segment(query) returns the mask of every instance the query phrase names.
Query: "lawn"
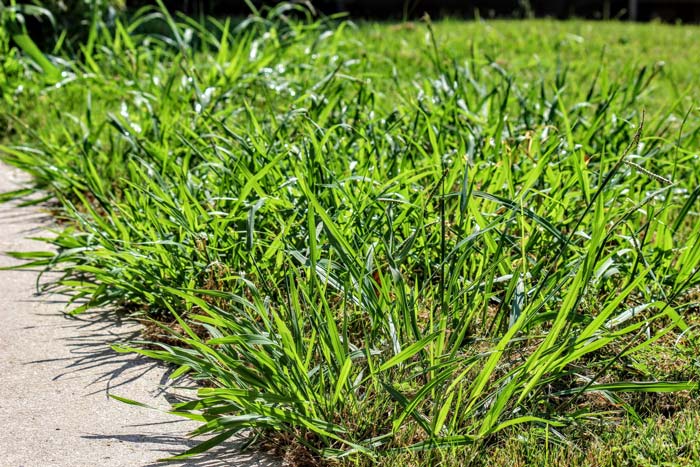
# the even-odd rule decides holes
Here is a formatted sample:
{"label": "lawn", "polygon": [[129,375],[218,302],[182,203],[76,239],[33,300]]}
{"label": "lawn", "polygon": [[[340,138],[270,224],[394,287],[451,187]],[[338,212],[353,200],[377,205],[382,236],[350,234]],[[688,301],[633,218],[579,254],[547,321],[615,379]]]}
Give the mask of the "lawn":
{"label": "lawn", "polygon": [[694,53],[699,27],[574,21],[355,23],[339,18],[316,18],[297,7],[285,5],[246,19],[193,19],[150,8],[105,25],[96,15],[86,38],[68,38],[44,56],[25,45],[11,50],[8,34],[0,34],[1,158],[33,176],[33,186],[1,197],[42,203],[57,219],[44,251],[11,253],[30,266],[60,272],[47,289],[71,296],[71,314],[97,307],[128,313],[146,324],[142,339],[115,347],[118,352],[137,352],[174,365],[173,380],[186,376],[200,385],[188,401],[173,404],[172,412],[202,422],[195,435],[213,435],[189,456],[241,433],[297,465],[700,465],[698,386],[699,318],[700,73]]}

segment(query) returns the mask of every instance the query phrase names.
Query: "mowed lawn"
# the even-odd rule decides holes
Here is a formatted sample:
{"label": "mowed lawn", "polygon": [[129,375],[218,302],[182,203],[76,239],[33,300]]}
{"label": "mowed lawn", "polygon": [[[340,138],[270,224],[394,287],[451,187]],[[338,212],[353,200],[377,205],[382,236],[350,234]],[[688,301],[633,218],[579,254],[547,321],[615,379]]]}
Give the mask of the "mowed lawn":
{"label": "mowed lawn", "polygon": [[38,190],[57,221],[55,234],[45,239],[57,252],[14,252],[29,266],[61,271],[61,278],[46,288],[71,295],[73,314],[97,307],[128,313],[146,324],[142,339],[114,348],[158,358],[174,366],[173,380],[184,376],[200,383],[190,400],[174,404],[172,412],[200,421],[204,443],[186,457],[241,433],[295,465],[700,465],[698,423],[700,240],[700,73],[695,52],[700,27],[608,22],[512,21],[369,23],[313,18],[298,7],[281,7],[244,20],[186,18],[151,8],[106,25],[95,17],[90,34],[79,41],[68,38],[45,61],[25,47],[26,56],[5,46],[0,85],[5,106],[0,113],[3,160],[32,174],[35,186],[2,197],[22,199]]}

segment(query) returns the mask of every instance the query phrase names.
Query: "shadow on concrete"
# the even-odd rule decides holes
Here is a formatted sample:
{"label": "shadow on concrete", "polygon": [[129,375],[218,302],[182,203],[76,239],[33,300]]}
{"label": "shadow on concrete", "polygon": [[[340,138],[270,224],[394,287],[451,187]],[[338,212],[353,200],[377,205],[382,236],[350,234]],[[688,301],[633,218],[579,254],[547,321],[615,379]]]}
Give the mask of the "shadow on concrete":
{"label": "shadow on concrete", "polygon": [[[106,397],[119,387],[130,384],[151,372],[161,373],[159,380],[160,385],[152,390],[170,404],[188,399],[181,394],[183,388],[193,387],[193,383],[183,378],[173,383],[169,377],[173,370],[153,360],[139,355],[118,353],[112,349],[111,345],[124,344],[139,337],[140,331],[139,324],[119,313],[106,311],[85,312],[75,317],[66,315],[61,327],[71,329],[70,336],[62,339],[70,350],[70,356],[29,361],[25,363],[30,365],[63,362],[62,370],[52,379],[57,380],[74,379],[83,383],[89,377],[83,387],[89,390],[84,396],[104,393]],[[81,438],[151,445],[150,451],[161,453],[163,458],[171,457],[192,448],[206,439],[192,439],[181,436],[163,434],[158,428],[167,425],[177,427],[177,423],[183,423],[185,419],[155,423],[128,425],[127,428],[133,428],[133,434],[86,434]],[[241,452],[243,441],[239,439],[226,442],[200,455],[186,460],[152,463],[145,467],[169,466],[222,467],[234,465],[238,467],[271,467],[281,465],[281,461],[273,456],[257,451]],[[175,383],[180,393],[170,390]],[[46,326],[56,326],[50,322]],[[149,427],[155,432],[150,433]]]}
{"label": "shadow on concrete", "polygon": [[[151,371],[162,371],[162,365],[155,361],[138,355],[119,353],[112,349],[113,345],[128,343],[138,337],[139,333],[138,323],[123,320],[118,314],[105,312],[96,312],[74,317],[66,316],[64,328],[73,328],[70,337],[63,338],[70,352],[70,356],[29,361],[25,364],[41,364],[53,362],[65,362],[63,370],[52,379],[83,379],[88,372],[92,377],[84,387],[92,390],[84,395],[97,394],[104,391],[106,398],[112,390],[135,381]],[[50,326],[56,325],[46,323]],[[166,382],[161,378],[162,383]]]}
{"label": "shadow on concrete", "polygon": [[[187,466],[196,467],[277,467],[283,464],[281,460],[269,454],[253,450],[242,452],[243,440],[224,442],[206,452],[184,460],[158,461],[142,467],[183,467]],[[163,459],[174,456],[194,447],[205,439],[194,440],[176,437],[145,433],[132,435],[87,435],[82,437],[88,439],[110,440],[122,442],[159,445],[151,451],[163,453]]]}
{"label": "shadow on concrete", "polygon": [[[25,366],[43,366],[49,370],[48,379],[55,381],[70,381],[68,385],[55,390],[51,384],[43,387],[45,398],[60,400],[63,391],[69,391],[80,398],[97,396],[97,401],[102,393],[106,398],[120,387],[128,394],[131,388],[154,404],[169,410],[169,403],[186,400],[184,387],[193,385],[186,380],[171,381],[169,376],[173,372],[159,362],[134,354],[117,353],[111,346],[125,344],[138,338],[141,325],[113,311],[93,311],[76,316],[62,315],[58,313],[32,312],[33,316],[42,318],[24,326],[19,325],[15,329],[35,330],[42,339],[25,343],[39,350],[22,362],[20,355],[18,363]],[[180,434],[194,426],[184,418],[139,425],[126,425],[122,422],[112,430],[93,432],[94,428],[85,428],[80,438],[88,440],[101,440],[116,444],[134,445],[133,450],[147,450],[162,458],[172,457],[196,446],[207,438],[192,439]],[[278,459],[260,452],[253,451],[241,453],[243,442],[240,438],[232,439],[192,459],[167,463],[154,462],[145,467],[169,465],[181,466],[220,467],[233,465],[243,467],[269,467],[282,465]],[[45,228],[50,225],[50,216],[30,210],[16,210],[11,202],[0,206],[0,226],[13,225],[27,226],[22,230],[13,229],[13,236],[0,239],[0,250],[27,250],[27,244],[19,240],[28,235],[47,235]],[[68,308],[70,298],[49,288],[49,292],[28,299],[14,298],[15,308],[21,310],[23,303],[35,311],[38,303]],[[37,291],[56,277],[56,273],[45,273],[41,270],[16,272],[38,274],[36,281]],[[62,349],[61,353],[42,351],[44,344],[47,348]],[[61,346],[50,346],[48,342],[61,342]],[[38,249],[49,249],[49,245],[38,245]]]}

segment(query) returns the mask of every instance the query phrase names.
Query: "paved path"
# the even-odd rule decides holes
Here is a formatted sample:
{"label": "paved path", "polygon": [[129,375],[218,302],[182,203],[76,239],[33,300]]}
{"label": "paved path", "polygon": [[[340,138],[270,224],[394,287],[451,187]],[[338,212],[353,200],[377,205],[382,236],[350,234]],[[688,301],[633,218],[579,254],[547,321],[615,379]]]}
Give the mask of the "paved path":
{"label": "paved path", "polygon": [[[259,456],[240,455],[231,444],[211,455],[183,463],[168,464],[155,461],[184,450],[196,444],[184,437],[196,424],[160,412],[127,405],[106,397],[108,392],[160,407],[167,407],[167,395],[157,388],[166,381],[166,370],[152,361],[138,356],[117,354],[110,349],[109,344],[134,336],[137,330],[134,324],[113,322],[94,314],[71,320],[62,315],[65,305],[60,299],[34,296],[37,273],[0,271],[0,466],[5,467],[125,467],[184,465],[208,467],[273,465]],[[45,249],[45,245],[25,239],[40,232],[49,220],[36,208],[22,208],[0,204],[0,252]],[[16,188],[21,178],[19,173],[0,164],[0,193]],[[0,267],[14,264],[11,258],[0,254]]]}

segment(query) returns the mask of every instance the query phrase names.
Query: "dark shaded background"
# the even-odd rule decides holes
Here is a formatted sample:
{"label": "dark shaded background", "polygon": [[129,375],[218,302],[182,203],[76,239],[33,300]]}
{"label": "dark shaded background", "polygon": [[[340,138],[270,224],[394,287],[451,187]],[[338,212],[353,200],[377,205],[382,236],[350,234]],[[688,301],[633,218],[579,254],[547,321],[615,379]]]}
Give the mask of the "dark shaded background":
{"label": "dark shaded background", "polygon": [[[322,13],[328,14],[345,11],[355,18],[382,19],[394,20],[399,19],[415,19],[421,17],[426,12],[435,18],[446,16],[465,18],[483,17],[487,18],[498,17],[522,18],[527,16],[564,18],[577,17],[593,19],[629,19],[643,21],[658,19],[666,21],[700,22],[700,0],[310,0],[311,4]],[[193,14],[211,14],[215,15],[238,14],[246,14],[250,11],[244,0],[166,0],[166,5],[170,8]],[[251,0],[256,7],[260,8],[266,5],[275,5],[276,1]],[[130,6],[152,3],[147,0],[126,2]]]}
{"label": "dark shaded background", "polygon": [[[657,19],[669,22],[700,23],[700,0],[296,0],[296,2],[310,4],[319,15],[347,12],[352,19],[393,20],[411,20],[421,18],[426,12],[434,19],[445,17],[470,19],[477,18],[516,18],[539,17],[633,20],[642,21]],[[89,33],[91,21],[99,17],[108,25],[113,23],[113,18],[125,9],[134,10],[144,5],[155,6],[156,0],[47,0],[42,0],[40,4],[50,12],[54,20],[50,23],[43,16],[25,15],[22,22],[10,22],[4,26],[19,30],[24,28],[43,51],[52,51],[62,34],[66,43],[77,51]],[[195,16],[247,16],[252,12],[245,0],[163,0],[168,9]],[[274,0],[249,0],[251,4],[262,12],[281,2]]]}

